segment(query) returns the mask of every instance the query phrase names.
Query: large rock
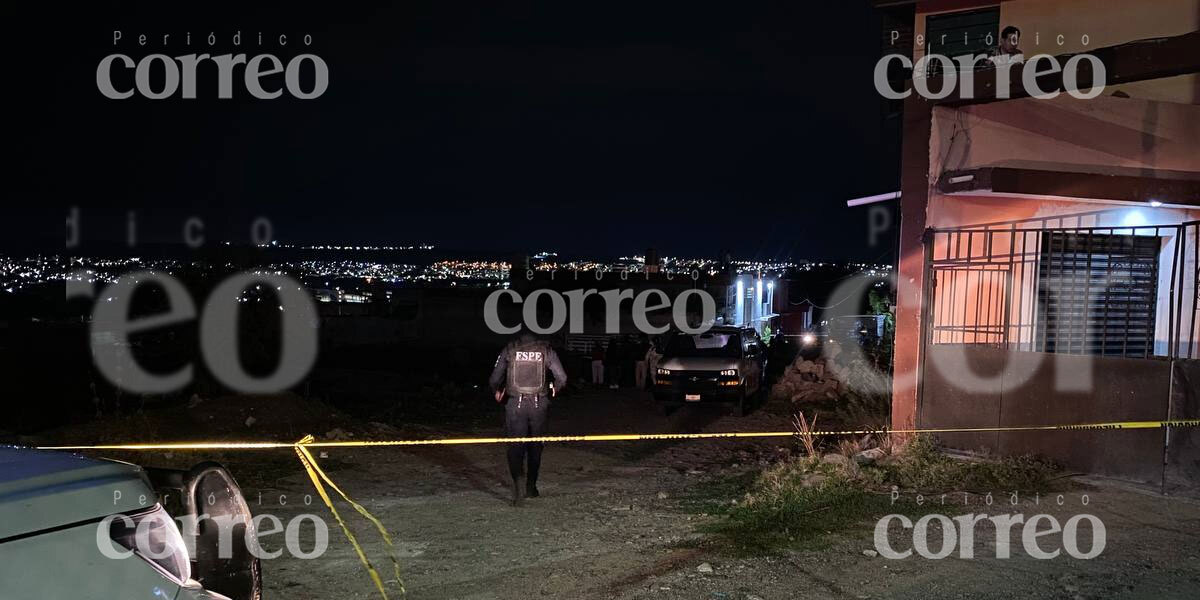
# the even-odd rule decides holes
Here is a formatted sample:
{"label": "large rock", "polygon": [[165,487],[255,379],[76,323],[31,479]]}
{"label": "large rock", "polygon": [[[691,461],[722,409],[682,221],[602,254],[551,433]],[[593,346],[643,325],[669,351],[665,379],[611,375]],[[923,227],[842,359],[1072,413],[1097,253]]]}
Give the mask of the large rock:
{"label": "large rock", "polygon": [[883,458],[887,455],[885,451],[879,448],[866,449],[855,454],[853,458],[854,462],[860,465],[870,465]]}

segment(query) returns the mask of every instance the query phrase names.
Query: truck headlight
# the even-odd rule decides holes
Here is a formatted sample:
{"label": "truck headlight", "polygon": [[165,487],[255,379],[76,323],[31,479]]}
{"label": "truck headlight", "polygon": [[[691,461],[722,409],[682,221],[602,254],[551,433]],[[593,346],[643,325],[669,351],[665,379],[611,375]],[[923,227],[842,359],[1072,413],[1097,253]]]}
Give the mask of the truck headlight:
{"label": "truck headlight", "polygon": [[112,541],[128,550],[176,583],[184,586],[191,578],[189,554],[181,534],[169,514],[160,505],[150,510],[132,515],[119,514],[108,517],[102,523],[109,524],[109,534]]}
{"label": "truck headlight", "polygon": [[671,371],[669,369],[659,368],[657,370],[657,375],[663,376],[667,376],[671,375]]}
{"label": "truck headlight", "polygon": [[720,371],[720,376],[727,377],[737,377],[739,372],[735,369],[728,369]]}

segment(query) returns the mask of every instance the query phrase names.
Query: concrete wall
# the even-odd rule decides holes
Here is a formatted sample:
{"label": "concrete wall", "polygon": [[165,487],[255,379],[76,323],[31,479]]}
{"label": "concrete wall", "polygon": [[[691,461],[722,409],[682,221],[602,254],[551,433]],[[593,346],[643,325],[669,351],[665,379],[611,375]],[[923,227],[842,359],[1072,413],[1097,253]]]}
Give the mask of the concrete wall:
{"label": "concrete wall", "polygon": [[[994,0],[931,0],[918,3],[914,34],[923,36],[925,32],[925,17],[933,14],[1000,5],[1000,28],[1013,24],[1022,30],[1021,48],[1027,58],[1036,54],[1056,55],[1085,52],[1089,49],[1116,45],[1143,39],[1181,35],[1200,29],[1200,0],[1010,0],[998,2]],[[1132,97],[1182,103],[1200,104],[1200,75],[1194,74],[1110,87],[1106,95],[1119,90]],[[914,44],[914,61],[925,55],[925,48]]]}
{"label": "concrete wall", "polygon": [[930,149],[937,175],[944,171],[990,166],[1007,166],[1107,174],[1138,174],[1141,169],[1200,172],[1200,105],[1184,104],[1102,96],[1087,101],[1061,95],[1052,99],[1027,98],[955,108],[941,107],[934,108],[934,128]]}
{"label": "concrete wall", "polygon": [[[939,345],[928,348],[924,393],[918,408],[918,422],[922,427],[945,428],[988,427],[1016,427],[1166,419],[1171,395],[1172,363],[1162,360],[1088,357],[1013,351],[975,345]],[[952,448],[1004,455],[1039,454],[1073,469],[1159,486],[1163,485],[1164,429],[1114,430],[1001,432],[938,434],[939,441]],[[1176,453],[1176,479],[1197,483],[1196,466],[1200,460],[1200,438],[1181,438]],[[1090,387],[1059,383],[1060,375],[1089,374],[1081,381],[1091,381]],[[1179,412],[1196,411],[1194,389],[1188,401],[1180,400]],[[1200,376],[1194,365],[1190,376]]]}
{"label": "concrete wall", "polygon": [[[945,171],[1001,165],[1064,171],[1106,173],[1145,169],[1200,173],[1200,106],[1107,97],[1085,100],[1063,97],[1048,100],[1026,99],[956,108],[936,107],[933,112],[929,178],[933,181]],[[944,195],[930,192],[926,224],[935,229],[1049,217],[1067,217],[1084,213],[1103,213],[1049,222],[1048,227],[1132,227],[1176,224],[1200,219],[1200,209],[1120,205],[1107,202],[1047,197],[1016,197],[1000,195]],[[1168,349],[1170,269],[1179,240],[1168,230],[1159,232],[1164,238],[1160,258],[1155,354],[1165,355]],[[970,290],[961,290],[953,305],[974,314]],[[974,248],[959,248],[957,256],[983,256],[982,238],[976,235]],[[933,257],[946,256],[945,238],[940,236]],[[1193,253],[1187,253],[1185,273],[1195,274]],[[1032,314],[1011,315],[1013,322],[1032,322]],[[1007,238],[997,237],[996,243],[1006,251]],[[1034,279],[1027,276],[1022,283],[1032,287]],[[1155,235],[1153,230],[1140,230],[1138,235]],[[994,324],[1002,324],[1002,315],[997,312]],[[1187,248],[1193,248],[1197,240],[1189,238]],[[1200,325],[1191,338],[1200,339]],[[1025,248],[1026,252],[1038,252],[1039,248]],[[1017,290],[1027,297],[1030,290]],[[1190,289],[1191,279],[1183,283]]]}

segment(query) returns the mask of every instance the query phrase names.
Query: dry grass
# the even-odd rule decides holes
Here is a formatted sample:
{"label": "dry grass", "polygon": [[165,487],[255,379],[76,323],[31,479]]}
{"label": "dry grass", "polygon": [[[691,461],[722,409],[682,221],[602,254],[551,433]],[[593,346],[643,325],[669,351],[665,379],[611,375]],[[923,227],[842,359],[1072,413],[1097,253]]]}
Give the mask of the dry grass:
{"label": "dry grass", "polygon": [[875,445],[889,455],[892,455],[902,442],[885,427],[881,432],[874,434]]}
{"label": "dry grass", "polygon": [[796,435],[804,447],[807,455],[811,457],[820,455],[816,449],[820,437],[813,433],[816,429],[818,414],[814,412],[811,424],[806,418],[802,411],[796,414],[793,418],[793,423],[797,431]]}
{"label": "dry grass", "polygon": [[[885,514],[900,513],[914,519],[929,513],[956,513],[951,504],[918,504],[903,498],[893,504],[887,491],[896,488],[906,491],[905,495],[995,491],[1049,491],[1056,472],[1054,465],[1034,457],[1012,457],[994,461],[964,461],[943,454],[929,436],[915,436],[906,442],[885,432],[874,435],[880,448],[897,453],[898,459],[850,470],[820,461],[815,452],[814,427],[802,414],[795,418],[800,441],[808,440],[809,456],[793,458],[767,468],[751,481],[738,480],[735,489],[720,490],[726,497],[741,495],[739,503],[710,514],[722,514],[726,517],[701,529],[719,535],[734,553],[752,555],[774,552],[786,548],[809,548],[835,533],[852,530],[860,532]],[[838,449],[844,452],[863,445],[862,441],[845,440]],[[731,506],[727,499],[721,507]]]}
{"label": "dry grass", "polygon": [[861,440],[853,436],[843,438],[839,441],[837,451],[838,453],[848,457],[851,457],[865,449],[864,445]]}

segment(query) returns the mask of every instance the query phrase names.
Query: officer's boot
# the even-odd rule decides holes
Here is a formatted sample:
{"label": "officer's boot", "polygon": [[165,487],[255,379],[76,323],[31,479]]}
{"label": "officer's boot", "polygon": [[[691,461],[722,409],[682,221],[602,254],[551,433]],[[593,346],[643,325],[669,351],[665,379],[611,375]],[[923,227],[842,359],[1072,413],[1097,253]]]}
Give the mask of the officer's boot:
{"label": "officer's boot", "polygon": [[522,505],[523,498],[525,479],[523,476],[518,475],[513,477],[512,488],[512,507],[518,507]]}
{"label": "officer's boot", "polygon": [[543,446],[541,443],[530,443],[527,456],[528,464],[527,472],[528,476],[526,487],[526,496],[532,498],[536,498],[540,496],[537,486],[538,477],[540,469],[541,457]]}
{"label": "officer's boot", "polygon": [[512,481],[512,506],[520,506],[523,496],[525,480],[523,471],[525,455],[523,444],[510,444],[507,453],[508,464]]}

